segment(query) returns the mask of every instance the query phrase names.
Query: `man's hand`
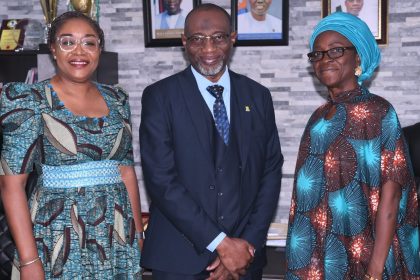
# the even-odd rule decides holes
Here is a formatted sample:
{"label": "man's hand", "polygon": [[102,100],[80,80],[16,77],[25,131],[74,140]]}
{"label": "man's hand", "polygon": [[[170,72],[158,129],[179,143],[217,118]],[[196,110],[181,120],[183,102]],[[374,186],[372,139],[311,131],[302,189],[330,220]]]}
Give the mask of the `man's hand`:
{"label": "man's hand", "polygon": [[211,271],[210,276],[205,280],[230,280],[234,279],[230,274],[230,273],[226,268],[221,262],[219,257],[217,257],[213,263],[206,268],[208,269],[206,270]]}
{"label": "man's hand", "polygon": [[239,279],[239,277],[246,274],[246,270],[250,264],[253,260],[254,254],[254,247],[246,241],[242,239],[225,237],[216,249],[219,256],[221,262],[224,266],[230,273],[234,279]]}

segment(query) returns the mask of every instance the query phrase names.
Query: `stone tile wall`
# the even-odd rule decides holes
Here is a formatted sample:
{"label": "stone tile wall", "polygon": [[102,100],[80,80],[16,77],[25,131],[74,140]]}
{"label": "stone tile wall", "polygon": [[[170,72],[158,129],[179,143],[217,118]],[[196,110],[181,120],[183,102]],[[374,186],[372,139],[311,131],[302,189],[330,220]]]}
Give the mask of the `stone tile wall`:
{"label": "stone tile wall", "polygon": [[[247,75],[271,89],[274,102],[277,125],[285,158],[284,175],[280,200],[275,221],[280,222],[287,222],[295,163],[299,141],[306,122],[313,110],[325,101],[325,89],[316,82],[312,76],[312,71],[305,55],[308,51],[308,39],[314,26],[321,17],[321,0],[290,0],[289,46],[271,47],[239,47],[235,49],[230,67],[234,70]],[[160,48],[144,48],[143,13],[142,0],[100,0],[100,23],[106,33],[106,50],[119,53],[119,82],[129,91],[132,111],[136,163],[141,189],[143,209],[147,208],[148,202],[144,190],[140,168],[138,134],[140,119],[142,90],[148,85],[183,69],[188,65],[180,47]],[[380,68],[370,86],[371,91],[388,99],[395,107],[403,127],[420,121],[420,0],[389,0],[388,44],[381,47],[383,58]],[[38,0],[16,0],[12,1],[0,0],[0,19],[9,18],[43,18]],[[65,1],[60,0],[59,13],[66,10]],[[224,0],[213,0],[218,3],[225,3]]]}

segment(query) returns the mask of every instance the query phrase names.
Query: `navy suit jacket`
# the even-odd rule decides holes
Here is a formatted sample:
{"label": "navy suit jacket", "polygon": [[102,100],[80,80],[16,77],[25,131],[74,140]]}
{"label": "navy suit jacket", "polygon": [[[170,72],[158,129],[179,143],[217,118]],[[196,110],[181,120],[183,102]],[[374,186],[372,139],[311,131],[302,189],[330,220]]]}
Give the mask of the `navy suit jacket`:
{"label": "navy suit jacket", "polygon": [[[183,71],[149,86],[144,91],[142,99],[142,112],[140,130],[140,149],[145,185],[151,200],[150,217],[141,259],[144,267],[175,273],[194,274],[201,272],[216,257],[216,252],[210,253],[206,248],[215,237],[222,231],[217,222],[217,193],[213,187],[216,173],[212,156],[213,152],[206,114],[204,101],[190,67]],[[268,89],[248,78],[230,71],[231,87],[231,116],[235,116],[239,125],[235,125],[241,164],[240,209],[235,228],[230,230],[230,236],[243,238],[259,249],[264,247],[268,229],[277,205],[281,183],[281,169],[283,162],[271,96]],[[255,259],[254,264],[262,263]]]}
{"label": "navy suit jacket", "polygon": [[403,128],[403,132],[409,148],[409,152],[414,172],[414,175],[418,178],[420,178],[420,123],[416,123],[416,124],[409,126]]}
{"label": "navy suit jacket", "polygon": [[[420,197],[420,122],[413,125],[409,126],[403,128],[403,131],[408,147],[411,161],[415,177],[418,197]],[[419,224],[420,222],[420,206],[418,210],[419,214]]]}

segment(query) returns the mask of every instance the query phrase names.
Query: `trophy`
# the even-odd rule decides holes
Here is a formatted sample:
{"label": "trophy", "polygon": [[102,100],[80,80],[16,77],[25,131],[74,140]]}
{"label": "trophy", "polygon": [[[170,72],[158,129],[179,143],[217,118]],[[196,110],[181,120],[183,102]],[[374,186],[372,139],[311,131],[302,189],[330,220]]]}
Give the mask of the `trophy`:
{"label": "trophy", "polygon": [[57,14],[57,4],[58,0],[40,0],[41,5],[45,20],[46,23],[44,31],[44,44],[48,44],[48,36],[49,30],[51,26],[52,21],[56,18]]}
{"label": "trophy", "polygon": [[97,20],[97,0],[70,0],[70,6],[69,4],[70,9],[78,11],[90,17],[95,20]]}

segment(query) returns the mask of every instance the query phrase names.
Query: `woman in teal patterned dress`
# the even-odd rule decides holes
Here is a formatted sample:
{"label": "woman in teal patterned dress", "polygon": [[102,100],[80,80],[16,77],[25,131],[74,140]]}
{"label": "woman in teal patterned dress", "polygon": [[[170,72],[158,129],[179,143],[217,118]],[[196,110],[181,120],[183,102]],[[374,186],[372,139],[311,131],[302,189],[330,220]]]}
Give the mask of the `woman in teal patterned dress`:
{"label": "woman in teal patterned dress", "polygon": [[[10,229],[17,248],[17,254],[12,273],[20,275],[21,279],[141,279],[140,254],[142,231],[139,192],[133,165],[132,142],[129,105],[127,96],[120,88],[94,83],[89,80],[98,65],[100,53],[104,44],[103,32],[96,22],[78,12],[67,12],[53,22],[50,33],[50,48],[57,65],[57,74],[50,79],[33,85],[13,83],[4,86],[1,97],[0,122],[3,134],[3,149],[1,154],[0,189]],[[30,200],[29,208],[25,192],[25,183],[30,172],[35,169],[40,175],[37,186]]]}
{"label": "woman in teal patterned dress", "polygon": [[286,250],[287,264],[287,280],[345,279],[359,280],[392,279],[420,279],[419,234],[417,211],[418,203],[412,169],[406,145],[396,113],[391,104],[384,99],[371,93],[361,84],[372,75],[380,60],[380,51],[367,25],[358,18],[347,13],[336,12],[325,18],[316,26],[310,42],[311,51],[308,56],[318,80],[329,89],[329,101],[316,110],[309,120],[302,137],[296,168],[294,187],[291,206]]}

